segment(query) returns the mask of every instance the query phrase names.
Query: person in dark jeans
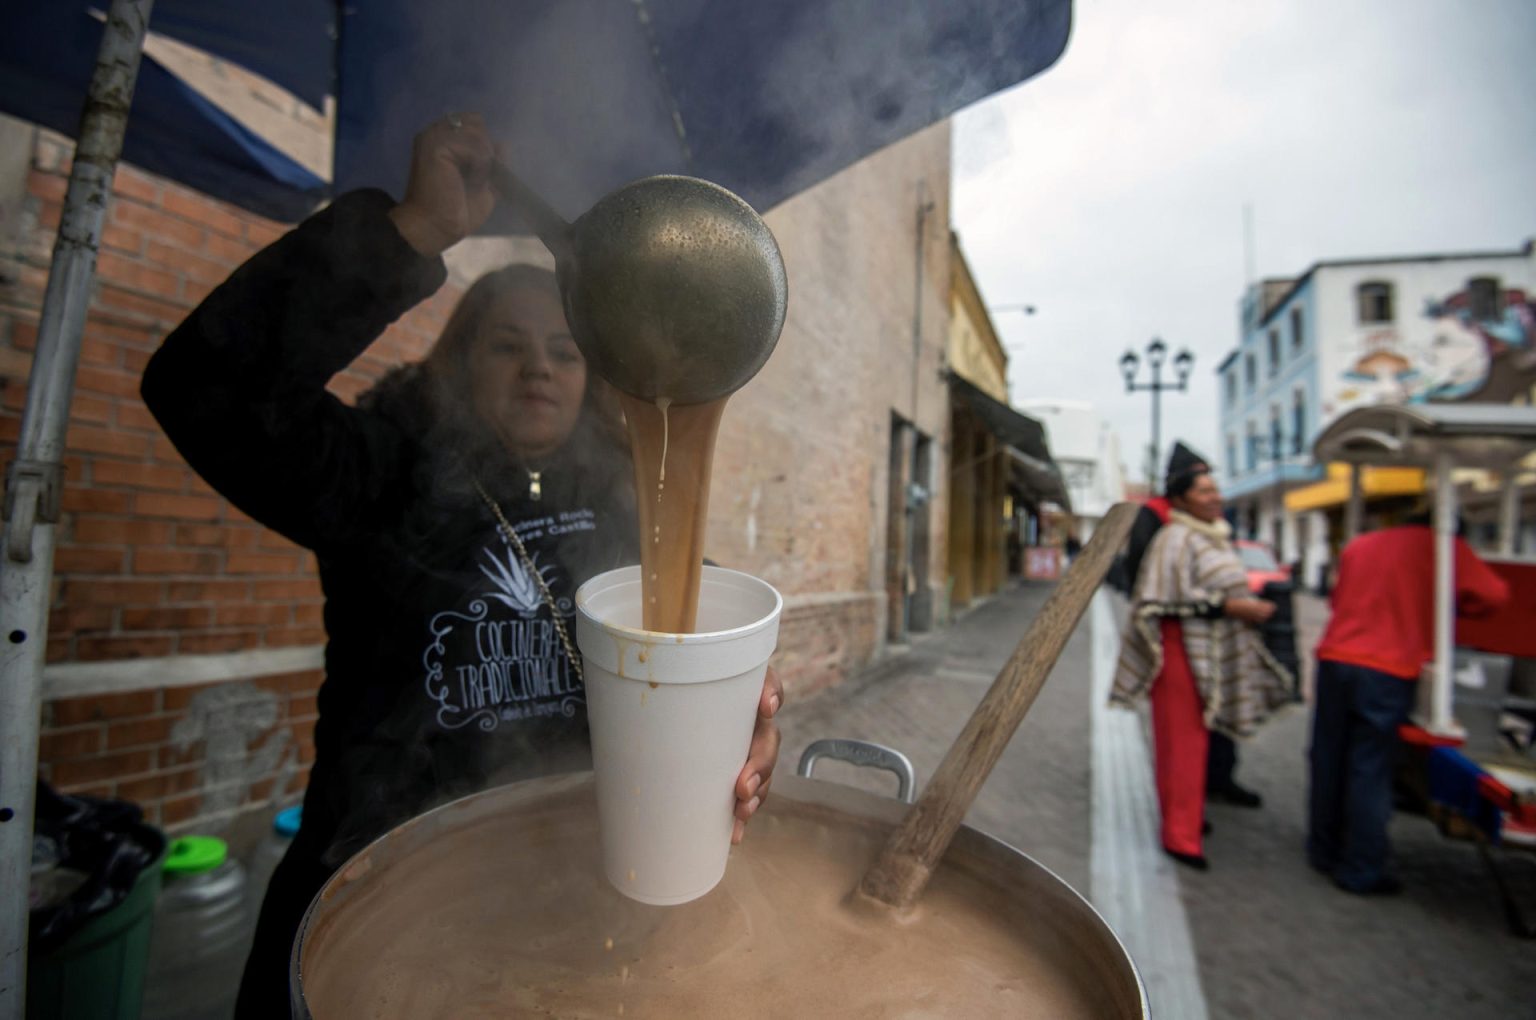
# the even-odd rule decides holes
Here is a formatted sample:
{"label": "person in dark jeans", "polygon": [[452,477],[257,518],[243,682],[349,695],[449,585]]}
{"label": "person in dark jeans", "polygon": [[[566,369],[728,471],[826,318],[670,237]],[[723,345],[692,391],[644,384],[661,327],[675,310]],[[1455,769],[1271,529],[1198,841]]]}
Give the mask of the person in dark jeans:
{"label": "person in dark jeans", "polygon": [[[1357,537],[1342,552],[1332,599],[1333,614],[1317,650],[1317,686],[1310,752],[1309,824],[1306,849],[1309,863],[1345,891],[1363,895],[1399,893],[1403,885],[1389,868],[1388,825],[1392,810],[1392,771],[1400,725],[1407,720],[1415,699],[1415,679],[1433,654],[1434,570],[1434,534],[1422,521]],[[1458,536],[1454,549],[1455,590],[1458,614],[1472,617],[1497,610],[1509,597],[1508,587]]]}
{"label": "person in dark jeans", "polygon": [[1208,802],[1219,802],[1241,807],[1260,808],[1263,802],[1261,795],[1240,785],[1234,778],[1237,761],[1237,750],[1235,742],[1228,736],[1212,730],[1208,747],[1206,781],[1206,797]]}

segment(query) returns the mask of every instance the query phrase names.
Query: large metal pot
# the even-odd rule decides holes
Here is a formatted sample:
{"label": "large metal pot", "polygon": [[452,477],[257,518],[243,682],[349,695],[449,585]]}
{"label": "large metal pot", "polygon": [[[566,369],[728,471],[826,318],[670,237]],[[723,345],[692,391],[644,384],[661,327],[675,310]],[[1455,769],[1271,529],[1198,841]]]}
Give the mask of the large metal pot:
{"label": "large metal pot", "polygon": [[[426,860],[441,859],[443,838],[492,819],[514,818],[521,832],[525,823],[530,839],[539,839],[566,825],[596,825],[591,774],[538,779],[483,792],[437,808],[393,830],[360,852],[326,884],[306,913],[291,956],[290,987],[295,1016],[309,1020],[337,1020],[336,1011],[306,997],[306,977],[313,986],[325,961],[327,941],[348,927],[353,908],[409,883]],[[1150,1016],[1145,989],[1133,962],[1109,926],[1082,897],[1043,866],[1011,846],[963,825],[945,856],[941,870],[952,869],[986,885],[989,913],[1035,939],[1044,938],[1060,949],[1060,978],[1073,983],[1094,1000],[1096,1016],[1140,1020]],[[907,809],[906,805],[836,784],[787,776],[775,776],[775,796],[765,805],[764,814],[812,820],[822,826],[853,826],[883,834],[895,827]]]}

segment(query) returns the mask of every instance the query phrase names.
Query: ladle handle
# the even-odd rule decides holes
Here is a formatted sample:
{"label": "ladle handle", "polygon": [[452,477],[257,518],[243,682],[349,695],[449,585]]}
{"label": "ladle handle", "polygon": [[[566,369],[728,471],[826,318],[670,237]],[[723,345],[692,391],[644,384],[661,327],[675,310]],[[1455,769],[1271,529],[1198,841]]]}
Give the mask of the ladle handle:
{"label": "ladle handle", "polygon": [[902,910],[917,901],[969,808],[1050,673],[1076,625],[1108,571],[1113,558],[1129,532],[1138,507],[1122,502],[1111,509],[1035,618],[919,798],[863,878],[859,890],[871,898]]}
{"label": "ladle handle", "polygon": [[517,177],[505,163],[498,159],[491,163],[491,184],[499,195],[525,217],[537,235],[556,258],[557,263],[565,261],[570,253],[570,224],[547,204],[542,197]]}

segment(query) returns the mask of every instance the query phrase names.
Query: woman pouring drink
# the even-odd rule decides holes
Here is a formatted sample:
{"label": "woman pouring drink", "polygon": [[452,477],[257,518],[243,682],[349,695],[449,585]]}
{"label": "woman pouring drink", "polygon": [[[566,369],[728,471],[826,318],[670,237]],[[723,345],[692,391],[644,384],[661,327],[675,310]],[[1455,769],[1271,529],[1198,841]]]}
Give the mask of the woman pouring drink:
{"label": "woman pouring drink", "polygon": [[[374,190],[346,194],[242,266],[170,335],[144,372],[143,398],[188,463],[237,508],[315,553],[326,598],[326,678],[319,691],[315,753],[300,831],[269,884],[235,1014],[241,1018],[287,1016],[289,952],[302,915],[321,885],[348,856],[398,823],[440,802],[495,784],[588,767],[590,763],[585,694],[572,623],[575,588],[596,573],[640,559],[631,466],[615,393],[588,368],[566,324],[553,272],[516,265],[488,274],[467,290],[427,358],[392,370],[352,408],[324,388],[398,317],[434,293],[447,278],[441,254],[482,225],[496,202],[489,180],[494,148],[478,116],[446,117],[417,136],[404,200]],[[767,793],[778,751],[781,690],[771,670],[762,692],[751,750],[736,784],[736,839]]]}

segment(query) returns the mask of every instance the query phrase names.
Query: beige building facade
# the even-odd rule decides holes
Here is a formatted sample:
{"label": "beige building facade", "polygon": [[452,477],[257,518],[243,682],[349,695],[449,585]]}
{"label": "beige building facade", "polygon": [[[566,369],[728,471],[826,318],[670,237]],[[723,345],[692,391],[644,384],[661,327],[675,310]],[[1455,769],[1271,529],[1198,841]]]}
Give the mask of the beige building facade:
{"label": "beige building facade", "polygon": [[947,488],[942,455],[948,439],[948,397],[940,373],[948,332],[951,252],[948,239],[950,127],[941,123],[878,153],[768,213],[788,269],[790,298],[786,326],[773,356],[759,375],[730,400],[718,443],[709,519],[708,556],[770,580],[787,598],[777,667],[793,693],[832,685],[912,632],[930,628],[944,608]]}
{"label": "beige building facade", "polygon": [[[950,603],[958,609],[998,590],[1007,579],[1006,544],[1008,466],[1005,449],[966,399],[952,395],[950,427],[951,436],[948,550]],[[993,399],[1007,403],[1007,358],[956,236],[950,233],[951,269],[950,320],[946,350],[950,372]]]}
{"label": "beige building facade", "polygon": [[961,247],[958,235],[950,232],[951,263],[950,318],[946,352],[948,368],[997,401],[1007,403],[1009,399],[1007,377],[1008,355],[999,338]]}
{"label": "beige building facade", "polygon": [[1053,488],[1044,431],[1038,423],[1008,406],[1007,356],[956,236],[951,234],[950,321],[947,342],[950,408],[948,579],[950,605],[960,609],[999,590],[1013,574],[1021,573],[1024,547],[1038,540],[1042,491]]}

